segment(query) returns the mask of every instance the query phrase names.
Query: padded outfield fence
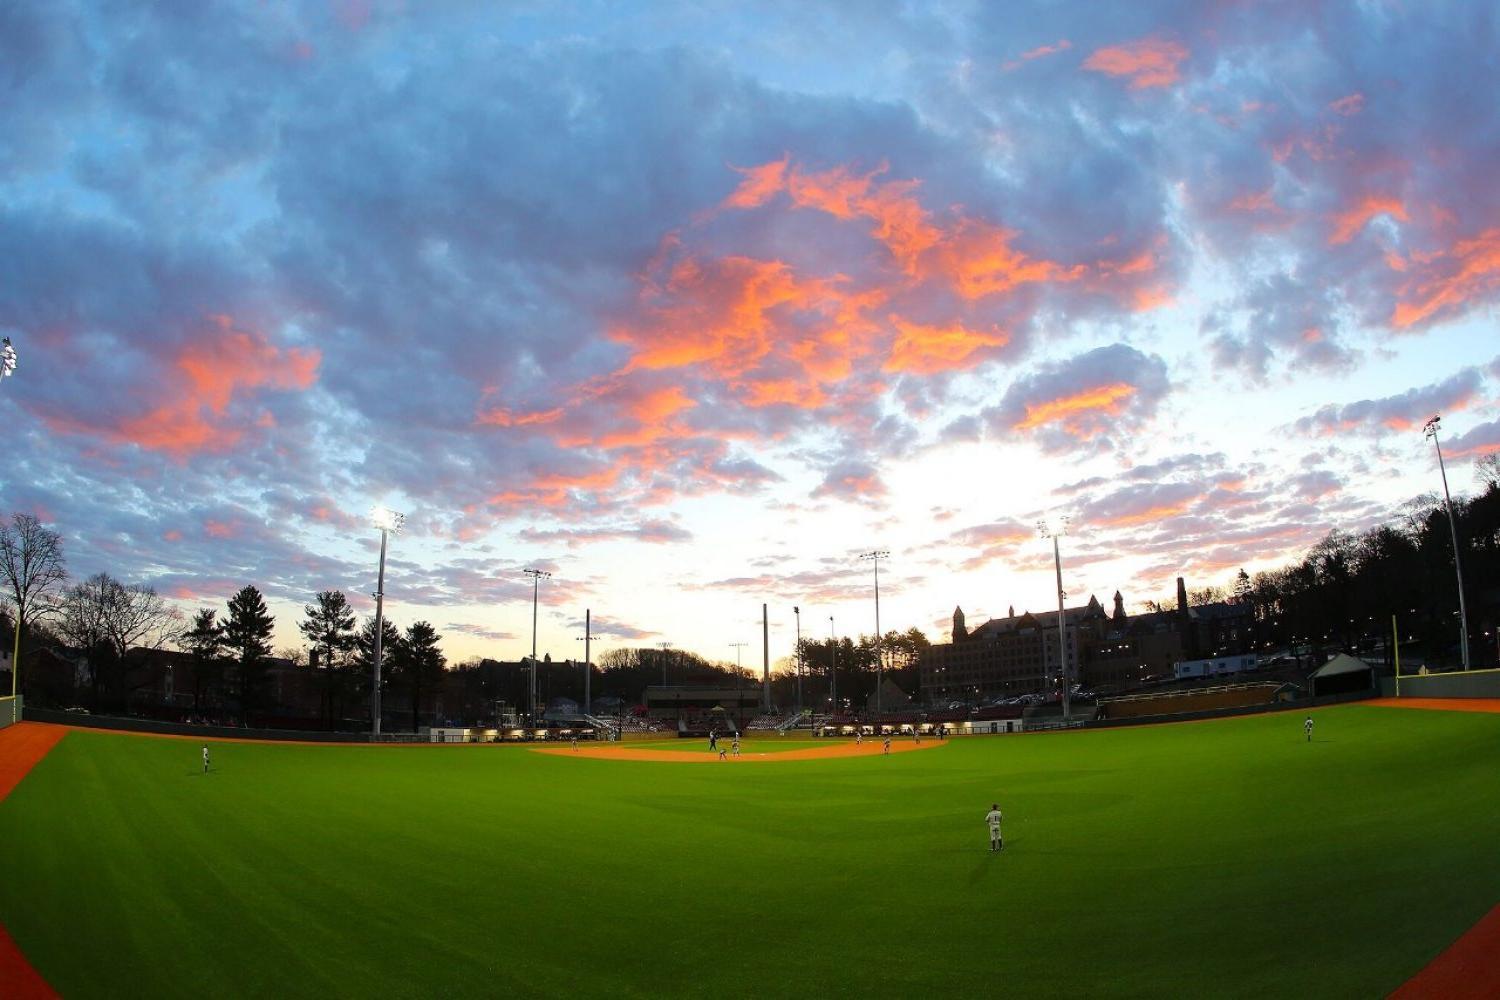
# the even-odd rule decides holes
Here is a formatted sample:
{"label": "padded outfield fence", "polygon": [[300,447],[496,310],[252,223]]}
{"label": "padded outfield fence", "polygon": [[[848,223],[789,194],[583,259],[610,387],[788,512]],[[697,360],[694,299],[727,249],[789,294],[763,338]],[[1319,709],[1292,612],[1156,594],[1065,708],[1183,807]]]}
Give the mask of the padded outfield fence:
{"label": "padded outfield fence", "polygon": [[0,696],[0,730],[21,719],[22,702],[21,696]]}
{"label": "padded outfield fence", "polygon": [[1380,679],[1382,693],[1387,696],[1434,698],[1500,698],[1500,669],[1488,669],[1417,674],[1403,674],[1398,677],[1384,677]]}

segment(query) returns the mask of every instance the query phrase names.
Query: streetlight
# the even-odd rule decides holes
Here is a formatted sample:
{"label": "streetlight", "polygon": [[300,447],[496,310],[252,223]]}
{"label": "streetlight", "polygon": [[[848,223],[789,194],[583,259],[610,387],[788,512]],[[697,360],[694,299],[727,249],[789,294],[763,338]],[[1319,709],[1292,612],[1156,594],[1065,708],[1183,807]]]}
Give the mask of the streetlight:
{"label": "streetlight", "polygon": [[528,568],[522,572],[533,579],[534,586],[533,607],[533,639],[531,657],[529,696],[529,708],[531,725],[536,724],[537,677],[537,611],[539,592],[539,581],[543,578],[550,578],[551,573],[540,569]]}
{"label": "streetlight", "polygon": [[383,586],[388,534],[399,533],[404,524],[405,514],[377,505],[371,509],[372,524],[381,530],[381,544],[380,553],[376,597],[376,616],[373,649],[373,669],[374,675],[373,698],[373,737],[378,740],[381,734],[381,681],[383,630]]}
{"label": "streetlight", "polygon": [[797,703],[796,708],[799,719],[802,711],[802,690],[803,656],[800,644],[800,610],[799,606],[794,606],[794,615],[796,619],[796,697]]}
{"label": "streetlight", "polygon": [[1434,415],[1424,426],[1424,435],[1433,441],[1437,453],[1444,489],[1446,510],[1449,519],[1457,579],[1459,606],[1461,621],[1461,647],[1463,670],[1470,670],[1470,662],[1466,608],[1455,517],[1452,506],[1440,444],[1438,438],[1440,415]]}
{"label": "streetlight", "polygon": [[586,608],[585,627],[585,634],[577,639],[585,642],[584,685],[584,715],[591,715],[591,702],[590,691],[591,671],[590,644],[592,639],[596,637],[591,634],[591,611]]}
{"label": "streetlight", "polygon": [[1066,655],[1064,617],[1064,603],[1065,593],[1062,587],[1058,538],[1066,533],[1069,519],[1065,514],[1053,517],[1044,518],[1036,522],[1039,536],[1053,540],[1058,601],[1059,667],[1062,679],[1062,701],[1064,722],[1069,721],[1070,711],[1069,680]]}
{"label": "streetlight", "polygon": [[861,554],[858,558],[862,561],[871,561],[874,565],[874,585],[876,632],[877,675],[876,708],[877,715],[882,714],[883,658],[883,634],[880,627],[878,574],[879,559],[889,558],[889,550],[879,549]]}

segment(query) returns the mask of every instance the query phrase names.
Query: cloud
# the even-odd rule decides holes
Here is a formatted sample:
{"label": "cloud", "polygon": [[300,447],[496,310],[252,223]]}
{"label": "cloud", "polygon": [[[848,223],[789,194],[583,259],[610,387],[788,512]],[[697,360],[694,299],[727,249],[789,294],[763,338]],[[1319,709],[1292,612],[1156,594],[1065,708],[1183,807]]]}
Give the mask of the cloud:
{"label": "cloud", "polygon": [[1209,356],[1217,369],[1240,373],[1254,382],[1264,382],[1275,370],[1292,365],[1327,371],[1348,370],[1356,358],[1340,337],[1337,302],[1328,290],[1314,287],[1305,276],[1294,272],[1280,272],[1251,283],[1237,300],[1206,312],[1199,329],[1208,340]]}
{"label": "cloud", "polygon": [[543,544],[562,544],[570,548],[611,541],[631,541],[652,544],[673,544],[692,540],[694,534],[669,520],[644,520],[634,524],[585,528],[565,528],[551,529],[525,528],[517,533],[518,537],[528,542]]}
{"label": "cloud", "polygon": [[869,463],[854,459],[842,461],[830,470],[812,494],[813,498],[832,497],[857,502],[869,503],[886,496],[887,490],[874,466]]}
{"label": "cloud", "polygon": [[983,416],[993,434],[1027,433],[1049,452],[1067,451],[1085,445],[1106,449],[1113,447],[1117,435],[1127,435],[1151,419],[1170,388],[1165,361],[1120,343],[1047,365],[1013,382],[997,407],[985,410]]}
{"label": "cloud", "polygon": [[1480,457],[1491,454],[1500,453],[1500,419],[1480,424],[1461,435],[1447,441],[1447,454],[1452,457]]}
{"label": "cloud", "polygon": [[1178,42],[1164,37],[1148,37],[1119,45],[1103,47],[1094,51],[1083,63],[1083,68],[1112,76],[1128,78],[1132,91],[1167,86],[1180,81],[1179,65],[1189,56],[1188,50]]}
{"label": "cloud", "polygon": [[1432,414],[1464,410],[1480,401],[1484,380],[1478,368],[1467,368],[1440,382],[1411,389],[1397,395],[1375,399],[1367,399],[1341,405],[1331,404],[1319,408],[1315,413],[1298,419],[1293,425],[1299,432],[1329,436],[1356,433],[1409,432],[1421,426]]}

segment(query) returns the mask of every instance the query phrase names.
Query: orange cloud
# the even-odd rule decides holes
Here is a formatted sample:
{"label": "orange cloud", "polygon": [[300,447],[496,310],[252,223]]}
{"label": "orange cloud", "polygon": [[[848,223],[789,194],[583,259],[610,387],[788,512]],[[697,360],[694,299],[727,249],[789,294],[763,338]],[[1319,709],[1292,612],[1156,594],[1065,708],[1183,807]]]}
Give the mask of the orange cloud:
{"label": "orange cloud", "polygon": [[1195,503],[1197,498],[1190,499],[1174,503],[1161,505],[1145,510],[1106,519],[1103,523],[1111,526],[1125,527],[1151,523],[1184,514]]}
{"label": "orange cloud", "polygon": [[1026,403],[1026,417],[1013,427],[1017,430],[1029,430],[1046,424],[1062,423],[1065,428],[1073,429],[1077,423],[1071,419],[1081,414],[1102,413],[1113,416],[1122,412],[1126,401],[1136,392],[1136,387],[1128,383],[1114,383],[1085,390],[1073,395],[1034,404]]}
{"label": "orange cloud", "polygon": [[1398,199],[1386,196],[1370,195],[1345,211],[1336,214],[1333,218],[1333,230],[1328,241],[1330,245],[1339,245],[1347,242],[1373,218],[1384,213],[1401,222],[1409,222],[1407,212],[1403,203]]}
{"label": "orange cloud", "polygon": [[1021,61],[1029,61],[1049,55],[1068,50],[1073,46],[1069,39],[1063,38],[1050,45],[1043,45],[1023,53],[1017,58]]}
{"label": "orange cloud", "polygon": [[1024,284],[1075,281],[1083,276],[1085,269],[1082,265],[1067,267],[1049,260],[1033,258],[1009,245],[1016,232],[980,222],[963,222],[941,250],[942,271],[950,278],[959,294],[968,299],[976,299],[1012,290]]}
{"label": "orange cloud", "polygon": [[999,331],[987,333],[968,329],[961,325],[931,326],[906,321],[898,316],[892,316],[891,320],[898,332],[889,357],[881,369],[886,372],[929,375],[971,367],[978,361],[984,348],[1002,347],[1009,342],[1009,335]]}
{"label": "orange cloud", "polygon": [[930,223],[927,212],[911,194],[920,184],[915,180],[880,182],[876,179],[888,169],[885,165],[865,174],[857,174],[842,166],[815,173],[804,171],[783,160],[749,168],[736,168],[746,179],[723,203],[723,207],[748,208],[764,205],[779,193],[785,193],[796,207],[817,210],[842,220],[867,219],[874,223],[872,236],[887,247],[905,270],[912,271],[916,258],[939,241],[942,233]]}
{"label": "orange cloud", "polygon": [[1130,89],[1137,90],[1171,85],[1180,79],[1178,67],[1189,54],[1187,49],[1175,41],[1158,37],[1149,37],[1121,45],[1102,48],[1093,52],[1083,64],[1084,69],[1130,79]]}
{"label": "orange cloud", "polygon": [[132,444],[148,450],[165,452],[179,459],[201,452],[225,453],[240,441],[247,426],[266,426],[269,413],[263,412],[242,425],[228,420],[230,402],[260,388],[305,389],[315,383],[321,352],[296,348],[278,349],[260,333],[235,328],[229,316],[213,315],[199,339],[181,348],[160,381],[150,388],[154,396],[167,399],[141,415],[123,418],[110,426],[100,427],[67,417],[48,417],[48,424],[58,430],[101,437],[114,444]]}
{"label": "orange cloud", "polygon": [[544,411],[516,415],[502,406],[489,410],[481,411],[476,418],[477,424],[506,427],[521,427],[552,423],[561,418],[563,411],[560,407]]}
{"label": "orange cloud", "polygon": [[732,167],[746,179],[723,203],[724,207],[747,209],[763,205],[786,188],[785,178],[790,158],[785,158],[749,168]]}
{"label": "orange cloud", "polygon": [[1459,309],[1468,301],[1491,293],[1500,287],[1500,228],[1491,228],[1473,238],[1457,242],[1451,250],[1422,256],[1420,273],[1403,288],[1392,317],[1393,326],[1403,328],[1410,327],[1444,313]]}

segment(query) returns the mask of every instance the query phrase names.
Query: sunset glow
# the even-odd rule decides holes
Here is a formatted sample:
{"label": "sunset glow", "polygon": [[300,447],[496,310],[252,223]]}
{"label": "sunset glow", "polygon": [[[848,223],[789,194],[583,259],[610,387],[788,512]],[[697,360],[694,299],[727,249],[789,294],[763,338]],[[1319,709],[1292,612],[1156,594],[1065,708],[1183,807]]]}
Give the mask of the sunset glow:
{"label": "sunset glow", "polygon": [[191,613],[254,583],[278,617],[277,645],[302,644],[294,623],[317,592],[336,588],[369,615],[380,542],[367,513],[377,503],[407,513],[404,533],[389,543],[384,613],[399,624],[430,620],[452,660],[530,653],[531,567],[553,573],[538,595],[538,650],[571,659],[588,609],[600,650],[659,641],[723,659],[730,642],[758,640],[760,604],[770,605],[772,660],[789,655],[793,605],[855,636],[874,629],[872,581],[854,556],[880,547],[882,626],[943,636],[959,603],[972,619],[1054,603],[1051,552],[1033,530],[1041,511],[1071,513],[1065,591],[1140,602],[1284,564],[1329,534],[1390,522],[1410,499],[1442,488],[1423,424],[1441,413],[1453,491],[1474,490],[1474,461],[1500,450],[1500,231],[1493,25],[1445,5],[1020,5],[837,6],[293,3],[229,7],[202,21],[171,5],[27,4],[5,19],[15,86],[0,114],[11,147],[0,175],[0,327],[22,362],[0,391],[7,505],[45,517],[66,539],[69,570],[151,585]]}

